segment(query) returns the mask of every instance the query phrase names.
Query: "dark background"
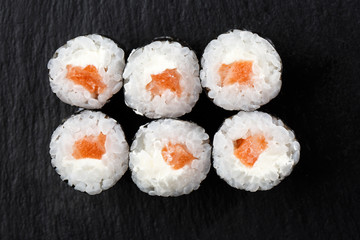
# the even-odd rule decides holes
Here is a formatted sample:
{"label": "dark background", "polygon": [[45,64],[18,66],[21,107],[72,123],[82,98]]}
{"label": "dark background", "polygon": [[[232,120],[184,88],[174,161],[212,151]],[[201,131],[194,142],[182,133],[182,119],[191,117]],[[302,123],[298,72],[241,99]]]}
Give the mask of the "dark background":
{"label": "dark background", "polygon": [[[359,161],[360,139],[359,125],[360,113],[359,45],[360,1],[235,1],[33,1],[7,1],[0,2],[0,70],[1,148],[0,239],[208,239],[359,239],[360,165]],[[199,58],[208,42],[228,30],[234,28],[250,30],[272,40],[283,61],[283,87],[278,97],[259,109],[279,117],[294,130],[302,148],[300,161],[291,175],[278,186],[269,191],[252,193],[231,188],[212,169],[200,188],[189,195],[173,198],[152,197],[140,191],[132,181],[129,170],[115,186],[99,195],[91,196],[74,190],[61,180],[50,164],[48,146],[52,132],[65,119],[78,110],[63,103],[51,91],[48,80],[47,63],[56,49],[70,39],[84,34],[97,33],[110,37],[124,49],[127,57],[132,49],[148,43],[155,37],[169,35],[187,42],[196,52]],[[235,114],[216,107],[203,93],[193,111],[180,119],[193,121],[204,127],[211,138],[225,118]],[[150,120],[137,115],[124,105],[122,90],[101,110],[122,124],[129,144],[140,125]]]}

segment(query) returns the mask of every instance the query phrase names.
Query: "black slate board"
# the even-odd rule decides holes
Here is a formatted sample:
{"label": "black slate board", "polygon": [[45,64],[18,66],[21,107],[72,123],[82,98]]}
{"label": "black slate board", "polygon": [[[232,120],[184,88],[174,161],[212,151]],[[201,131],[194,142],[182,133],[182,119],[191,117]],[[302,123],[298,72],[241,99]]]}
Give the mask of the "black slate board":
{"label": "black slate board", "polygon": [[[359,161],[360,139],[359,125],[360,113],[359,45],[360,1],[354,1],[217,1],[16,1],[2,0],[0,4],[0,70],[1,148],[0,239],[7,239],[359,239],[359,204],[360,196],[359,179],[360,165]],[[54,51],[68,40],[77,36],[92,33],[99,33],[114,39],[129,54],[132,49],[147,43],[156,37],[167,35],[181,39],[190,44],[200,57],[207,43],[218,35],[232,28],[252,30],[273,41],[283,61],[283,87],[278,97],[259,109],[277,116],[294,129],[302,147],[300,162],[291,175],[271,191],[252,193],[233,189],[218,177],[212,169],[200,188],[189,195],[173,198],[151,197],[137,189],[128,172],[115,186],[99,195],[91,196],[74,190],[62,182],[51,166],[48,146],[52,131],[66,118],[78,110],[63,103],[50,90],[46,66]],[[181,119],[194,121],[204,127],[211,137],[225,118],[234,114],[216,107],[203,93],[195,108]],[[129,143],[138,128],[149,120],[134,113],[123,103],[123,92],[121,91],[101,110],[121,122]]]}

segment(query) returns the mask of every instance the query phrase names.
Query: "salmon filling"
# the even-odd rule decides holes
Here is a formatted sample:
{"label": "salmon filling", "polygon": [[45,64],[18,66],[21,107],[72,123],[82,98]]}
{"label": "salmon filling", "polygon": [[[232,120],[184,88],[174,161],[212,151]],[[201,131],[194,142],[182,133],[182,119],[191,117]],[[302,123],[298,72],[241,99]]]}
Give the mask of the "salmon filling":
{"label": "salmon filling", "polygon": [[244,139],[239,139],[235,141],[234,142],[234,154],[244,165],[248,167],[252,167],[255,163],[260,155],[267,147],[267,143],[264,136],[260,135],[254,135]]}
{"label": "salmon filling", "polygon": [[170,143],[163,147],[162,152],[162,156],[166,163],[170,165],[174,170],[180,169],[186,165],[191,163],[195,158],[188,150],[186,146],[182,144],[174,144]]}
{"label": "salmon filling", "polygon": [[252,66],[253,62],[251,61],[238,61],[228,64],[222,64],[219,69],[218,72],[220,76],[221,82],[221,86],[225,86],[230,85],[237,83],[241,85],[247,85],[253,87],[251,76],[252,76]]}
{"label": "salmon filling", "polygon": [[105,135],[101,133],[97,136],[86,136],[76,141],[73,147],[73,151],[72,156],[76,159],[90,158],[95,159],[101,159],[103,155],[106,151],[105,147],[106,135]]}
{"label": "salmon filling", "polygon": [[176,68],[172,69],[167,69],[162,72],[163,73],[157,74],[151,74],[152,81],[146,85],[146,89],[152,93],[154,95],[159,95],[161,96],[166,90],[170,90],[170,91],[175,93],[179,98],[181,96],[182,90],[180,84],[181,75],[180,74],[177,70]]}
{"label": "salmon filling", "polygon": [[102,78],[98,72],[98,71],[96,67],[92,65],[88,65],[84,68],[82,68],[78,66],[74,66],[70,64],[66,66],[67,70],[67,73],[66,78],[67,78],[73,81],[74,83],[82,86],[91,93],[97,95],[101,93],[105,90],[106,86],[107,85],[102,82]]}

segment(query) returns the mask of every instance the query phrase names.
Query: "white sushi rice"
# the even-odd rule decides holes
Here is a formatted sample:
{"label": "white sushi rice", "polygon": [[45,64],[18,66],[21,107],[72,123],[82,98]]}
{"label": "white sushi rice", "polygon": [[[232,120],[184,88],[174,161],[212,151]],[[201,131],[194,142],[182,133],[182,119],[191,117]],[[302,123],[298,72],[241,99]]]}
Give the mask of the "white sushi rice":
{"label": "white sushi rice", "polygon": [[[105,37],[93,33],[92,35],[80,36],[68,41],[65,45],[56,50],[54,56],[48,63],[50,85],[53,92],[65,103],[89,109],[99,109],[116,93],[122,88],[122,75],[125,63],[124,56],[124,51],[120,48],[111,40]],[[99,94],[93,94],[81,85],[75,83],[66,77],[67,73],[67,64],[84,68],[89,65],[93,65],[97,68],[98,72],[102,79],[102,81],[106,86],[105,90]]]}
{"label": "white sushi rice", "polygon": [[[79,114],[73,116],[68,119],[54,131],[51,139],[50,146],[51,163],[63,181],[67,179],[69,186],[74,186],[76,190],[86,192],[91,195],[96,194],[113,186],[124,174],[128,167],[128,145],[120,125],[113,119],[100,112],[84,111]],[[106,135],[105,150],[107,151],[103,154],[101,159],[94,159],[88,158],[80,159],[76,159],[72,156],[74,143],[78,140],[86,136],[97,136],[101,133]]]}
{"label": "white sushi rice", "polygon": [[[296,139],[293,131],[286,127],[281,120],[279,120],[266,113],[256,112],[240,112],[232,117],[225,120],[218,132],[214,135],[213,150],[213,165],[217,172],[217,174],[233,187],[249,191],[266,190],[270,189],[280,183],[282,179],[290,174],[294,166],[298,163],[300,155],[300,145]],[[267,143],[267,148],[262,152],[257,160],[252,167],[245,166],[234,154],[234,140],[243,139],[255,134],[263,134]]]}
{"label": "white sushi rice", "polygon": [[[211,147],[209,144],[209,137],[203,128],[193,123],[178,120],[166,119],[154,121],[147,125],[141,126],[137,133],[131,147],[129,166],[132,171],[132,179],[139,188],[150,195],[167,196],[177,196],[188,193],[199,188],[200,184],[205,178],[210,168],[210,164]],[[196,158],[191,163],[179,169],[175,170],[169,165],[164,160],[161,152],[164,146],[170,142],[184,144],[192,155]]]}
{"label": "white sushi rice", "polygon": [[[227,110],[239,110],[252,111],[267,103],[272,99],[278,95],[281,87],[281,75],[282,65],[280,57],[271,43],[258,35],[247,31],[234,30],[227,33],[219,35],[217,39],[211,41],[205,48],[201,62],[202,68],[200,75],[202,85],[207,91],[208,96],[212,99],[215,104]],[[252,70],[253,73],[251,78],[254,87],[245,86],[237,83],[231,85],[221,86],[221,79],[218,70],[222,64],[230,64],[240,60],[253,61]]]}
{"label": "white sushi rice", "polygon": [[[202,90],[199,77],[199,67],[198,60],[194,52],[187,47],[184,47],[177,42],[161,41],[156,41],[146,46],[132,51],[129,57],[123,74],[124,80],[124,85],[125,103],[134,110],[137,114],[144,115],[150,118],[171,117],[178,117],[186,113],[190,112],[197,101]],[[161,74],[165,69],[175,69],[181,74],[180,84],[182,91],[180,98],[174,92],[167,90],[160,95],[154,95],[146,89],[147,84],[152,81],[151,75]]]}

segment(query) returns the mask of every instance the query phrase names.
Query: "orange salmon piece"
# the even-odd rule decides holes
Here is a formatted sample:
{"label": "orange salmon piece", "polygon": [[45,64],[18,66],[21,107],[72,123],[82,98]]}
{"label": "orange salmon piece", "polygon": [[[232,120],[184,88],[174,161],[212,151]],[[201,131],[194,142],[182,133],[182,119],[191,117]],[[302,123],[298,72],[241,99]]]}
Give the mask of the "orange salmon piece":
{"label": "orange salmon piece", "polygon": [[244,165],[248,167],[252,167],[257,160],[260,155],[267,147],[267,143],[264,136],[260,135],[255,135],[249,137],[245,139],[239,139],[235,141],[234,142],[234,154]]}
{"label": "orange salmon piece", "polygon": [[174,170],[180,169],[186,165],[191,163],[195,158],[188,150],[186,146],[182,144],[174,144],[170,143],[163,147],[162,152],[162,156],[166,163],[170,165]]}
{"label": "orange salmon piece", "polygon": [[102,79],[96,67],[92,65],[88,65],[84,68],[82,68],[78,66],[67,65],[66,67],[67,69],[67,73],[66,78],[67,78],[73,81],[74,83],[82,86],[90,92],[90,93],[97,94],[97,95],[101,93],[105,90],[106,86],[107,85],[102,82]]}
{"label": "orange salmon piece", "polygon": [[177,94],[178,97],[180,97],[182,90],[180,84],[181,75],[177,70],[176,68],[172,69],[167,69],[162,72],[163,73],[157,74],[151,74],[152,81],[146,85],[146,89],[152,93],[154,95],[160,95],[167,90],[169,90]]}
{"label": "orange salmon piece", "polygon": [[231,85],[237,83],[241,85],[248,85],[253,87],[251,79],[252,71],[252,66],[253,62],[251,61],[237,61],[230,64],[222,64],[219,69],[218,72],[220,76],[221,80],[221,86]]}
{"label": "orange salmon piece", "polygon": [[105,147],[106,135],[105,135],[101,133],[97,136],[86,136],[76,141],[73,147],[73,151],[72,155],[75,159],[90,158],[95,159],[99,159],[99,161],[102,157],[102,156],[106,151]]}

